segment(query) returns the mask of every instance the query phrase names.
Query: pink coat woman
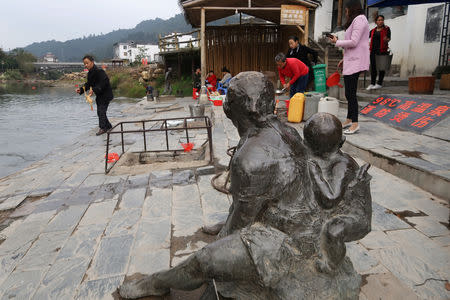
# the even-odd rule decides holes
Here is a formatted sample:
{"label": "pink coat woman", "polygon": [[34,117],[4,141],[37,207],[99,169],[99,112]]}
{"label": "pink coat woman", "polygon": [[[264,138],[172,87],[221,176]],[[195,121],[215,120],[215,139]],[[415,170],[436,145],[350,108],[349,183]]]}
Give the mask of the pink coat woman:
{"label": "pink coat woman", "polygon": [[345,89],[345,95],[348,102],[348,106],[347,118],[342,124],[343,128],[349,128],[344,131],[345,134],[355,134],[360,128],[358,122],[359,109],[357,99],[358,78],[360,73],[369,69],[370,62],[369,39],[368,41],[369,31],[369,25],[359,0],[351,0],[346,3],[345,11],[347,20],[345,26],[345,40],[339,40],[334,36],[330,37],[331,42],[336,43],[336,46],[344,48],[344,57],[339,66],[343,65],[343,70]]}

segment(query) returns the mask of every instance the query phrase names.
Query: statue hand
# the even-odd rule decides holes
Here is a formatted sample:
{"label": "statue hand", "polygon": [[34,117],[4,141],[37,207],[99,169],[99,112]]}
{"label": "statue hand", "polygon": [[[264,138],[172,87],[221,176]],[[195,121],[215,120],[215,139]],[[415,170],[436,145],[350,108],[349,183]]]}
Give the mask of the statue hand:
{"label": "statue hand", "polygon": [[371,165],[367,163],[366,163],[359,169],[357,174],[356,179],[360,181],[367,179],[369,175],[368,174],[367,172]]}

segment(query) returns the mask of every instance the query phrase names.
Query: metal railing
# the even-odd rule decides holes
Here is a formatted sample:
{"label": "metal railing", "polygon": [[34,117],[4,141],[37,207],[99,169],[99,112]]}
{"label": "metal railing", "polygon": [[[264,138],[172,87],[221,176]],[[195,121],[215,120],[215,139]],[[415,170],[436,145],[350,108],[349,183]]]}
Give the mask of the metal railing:
{"label": "metal railing", "polygon": [[[184,49],[199,49],[199,43],[200,39],[192,36],[192,34],[198,34],[200,30],[192,30],[194,31],[183,33],[176,33],[172,35],[163,37],[159,35],[158,47],[159,45],[160,52],[167,52],[178,51]],[[190,36],[189,40],[182,40],[184,36]]]}
{"label": "metal railing", "polygon": [[[206,129],[207,133],[207,141],[209,146],[210,158],[210,163],[213,163],[212,127],[211,119],[205,115],[200,117],[169,118],[167,119],[158,119],[135,121],[127,121],[121,122],[112,127],[107,133],[107,137],[105,161],[105,175],[109,172],[120,159],[125,152],[124,138],[124,134],[137,133],[142,133],[143,137],[143,152],[151,152],[184,151],[184,149],[170,149],[169,142],[169,131],[185,131],[186,142],[189,143],[189,130],[197,130]],[[147,150],[147,138],[151,132],[165,132],[166,142],[166,150]],[[111,136],[116,134],[121,134],[121,149],[122,151],[118,159],[108,168],[108,159],[110,147],[110,140]],[[142,129],[124,130],[124,124],[142,124]],[[198,126],[196,125],[188,126],[188,120],[204,120],[204,126]],[[168,127],[168,121],[182,121],[182,127]],[[162,122],[161,127],[156,129],[145,125],[149,123],[157,123]],[[120,130],[115,130],[119,128],[120,126]]]}

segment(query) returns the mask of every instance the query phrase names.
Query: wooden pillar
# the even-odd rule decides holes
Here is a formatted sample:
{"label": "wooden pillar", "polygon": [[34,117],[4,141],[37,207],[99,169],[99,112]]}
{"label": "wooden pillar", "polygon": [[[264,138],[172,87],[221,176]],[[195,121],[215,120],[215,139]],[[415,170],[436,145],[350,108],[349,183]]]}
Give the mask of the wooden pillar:
{"label": "wooden pillar", "polygon": [[339,0],[338,3],[338,11],[337,22],[337,26],[342,26],[342,22],[343,6],[343,0]]}
{"label": "wooden pillar", "polygon": [[181,79],[181,71],[182,57],[181,57],[179,52],[178,51],[177,58],[177,71],[178,79]]}
{"label": "wooden pillar", "polygon": [[309,41],[309,10],[307,7],[305,14],[305,31],[304,29],[305,35],[304,33],[305,40],[304,45],[308,46],[309,42],[308,39]]}
{"label": "wooden pillar", "polygon": [[201,57],[201,86],[205,85],[206,75],[206,41],[205,32],[206,28],[205,15],[205,8],[201,8],[201,26],[200,37]]}

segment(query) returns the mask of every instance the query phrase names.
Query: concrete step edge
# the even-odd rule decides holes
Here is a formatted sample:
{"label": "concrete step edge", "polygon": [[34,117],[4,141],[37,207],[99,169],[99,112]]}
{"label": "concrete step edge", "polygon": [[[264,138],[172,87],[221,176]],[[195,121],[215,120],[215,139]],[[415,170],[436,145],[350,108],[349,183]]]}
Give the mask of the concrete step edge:
{"label": "concrete step edge", "polygon": [[342,147],[343,151],[344,151],[351,155],[359,158],[391,174],[409,182],[420,188],[429,192],[443,199],[450,201],[450,181],[449,179],[419,167],[373,151],[362,147],[348,141]]}

